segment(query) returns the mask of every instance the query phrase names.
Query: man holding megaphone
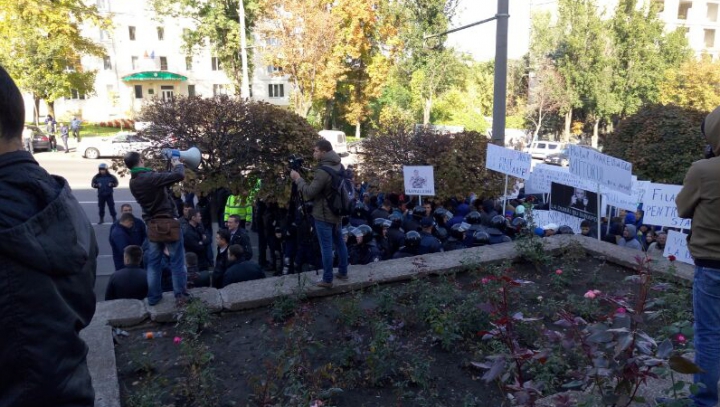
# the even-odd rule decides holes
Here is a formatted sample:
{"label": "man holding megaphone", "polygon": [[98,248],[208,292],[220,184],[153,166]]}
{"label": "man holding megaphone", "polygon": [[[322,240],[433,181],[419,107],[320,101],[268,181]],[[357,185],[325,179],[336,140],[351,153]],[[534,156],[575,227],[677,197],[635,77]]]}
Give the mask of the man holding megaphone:
{"label": "man holding megaphone", "polygon": [[144,167],[144,161],[140,153],[130,152],[125,155],[124,162],[131,172],[130,191],[143,210],[142,216],[147,225],[148,244],[145,256],[145,263],[147,267],[148,291],[148,303],[152,306],[157,304],[162,299],[161,276],[162,271],[161,264],[164,248],[168,249],[170,259],[169,263],[172,274],[172,282],[177,306],[183,305],[189,295],[187,291],[187,271],[185,265],[185,254],[182,235],[176,207],[169,189],[174,184],[185,179],[183,162],[189,158],[191,166],[196,167],[199,162],[199,150],[196,155],[198,159],[194,160],[186,155],[181,157],[181,152],[177,150],[165,150],[172,167],[169,172],[157,172],[149,168]]}

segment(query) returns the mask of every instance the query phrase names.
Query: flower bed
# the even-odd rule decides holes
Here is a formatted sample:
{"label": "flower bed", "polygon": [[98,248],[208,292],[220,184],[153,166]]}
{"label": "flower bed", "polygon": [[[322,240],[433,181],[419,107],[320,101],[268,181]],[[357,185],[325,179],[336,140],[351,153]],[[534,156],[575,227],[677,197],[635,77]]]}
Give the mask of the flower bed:
{"label": "flower bed", "polygon": [[[649,273],[643,261],[636,272],[588,257],[582,249],[571,245],[558,257],[527,256],[532,262],[501,266],[475,266],[468,264],[469,271],[452,276],[422,278],[406,283],[375,287],[331,298],[304,300],[303,291],[279,299],[270,307],[212,317],[200,301],[189,304],[177,325],[149,325],[129,331],[129,337],[120,337],[116,352],[123,404],[127,407],[172,405],[185,406],[499,406],[513,398],[516,403],[530,405],[540,397],[570,389],[594,389],[590,397],[614,405],[628,405],[642,380],[669,373],[668,364],[685,371],[694,367],[678,356],[692,339],[690,291],[683,283],[665,281]],[[144,332],[164,332],[163,336],[145,340]],[[554,405],[564,405],[561,396]]]}

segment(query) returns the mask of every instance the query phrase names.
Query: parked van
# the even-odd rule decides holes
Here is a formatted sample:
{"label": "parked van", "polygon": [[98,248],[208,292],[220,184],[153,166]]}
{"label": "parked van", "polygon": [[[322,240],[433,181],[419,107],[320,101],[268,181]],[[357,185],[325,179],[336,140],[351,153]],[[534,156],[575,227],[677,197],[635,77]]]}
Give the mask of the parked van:
{"label": "parked van", "polygon": [[336,130],[321,130],[318,134],[323,138],[330,142],[335,152],[342,156],[349,155],[348,151],[346,139],[346,135],[342,131]]}
{"label": "parked van", "polygon": [[527,153],[531,154],[532,158],[544,160],[548,155],[558,153],[565,147],[565,143],[560,142],[546,141],[534,141],[527,147],[523,151]]}

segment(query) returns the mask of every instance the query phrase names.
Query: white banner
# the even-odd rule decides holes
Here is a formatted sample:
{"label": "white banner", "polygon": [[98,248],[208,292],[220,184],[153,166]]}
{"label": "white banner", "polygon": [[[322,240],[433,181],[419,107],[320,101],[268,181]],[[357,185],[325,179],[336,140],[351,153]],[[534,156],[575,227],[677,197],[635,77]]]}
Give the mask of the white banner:
{"label": "white banner", "polygon": [[671,255],[675,256],[676,260],[685,263],[693,265],[695,264],[687,246],[687,234],[672,230],[671,229],[668,233],[665,249],[663,255],[666,258]]}
{"label": "white banner", "polygon": [[489,143],[487,144],[486,168],[511,176],[523,179],[527,179],[530,175],[532,160],[531,155],[520,151],[502,147]]}
{"label": "white banner", "polygon": [[572,228],[572,230],[577,234],[581,233],[580,226],[582,219],[556,211],[538,210],[532,210],[533,221],[537,227],[542,227],[551,223],[554,223],[560,226],[566,225]]}
{"label": "white banner", "polygon": [[435,195],[434,184],[434,170],[432,166],[403,166],[405,194],[408,195],[433,196]]}
{"label": "white banner", "polygon": [[680,192],[682,186],[676,185],[649,183],[643,196],[643,209],[644,213],[643,224],[681,228],[682,229],[690,229],[691,225],[690,219],[685,219],[678,217],[678,211],[675,202],[676,195]]}
{"label": "white banner", "polygon": [[582,179],[605,186],[613,190],[629,195],[632,193],[632,164],[614,157],[601,153],[589,148],[586,148],[571,144],[567,146],[570,165],[570,173]]}
{"label": "white banner", "polygon": [[568,169],[566,168],[544,164],[536,164],[533,169],[528,180],[525,185],[525,194],[549,194],[551,191],[551,185],[553,182],[586,190],[597,192],[597,185],[593,183],[579,178],[570,173]]}

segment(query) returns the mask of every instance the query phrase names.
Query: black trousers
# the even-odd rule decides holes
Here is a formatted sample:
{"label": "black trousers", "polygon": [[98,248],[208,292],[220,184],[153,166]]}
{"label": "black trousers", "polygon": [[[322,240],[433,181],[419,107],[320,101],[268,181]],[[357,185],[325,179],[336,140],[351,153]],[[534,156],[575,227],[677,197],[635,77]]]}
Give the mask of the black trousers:
{"label": "black trousers", "polygon": [[105,196],[98,196],[99,216],[101,218],[103,218],[105,214],[105,205],[107,204],[109,212],[112,218],[116,218],[116,213],[113,194]]}

